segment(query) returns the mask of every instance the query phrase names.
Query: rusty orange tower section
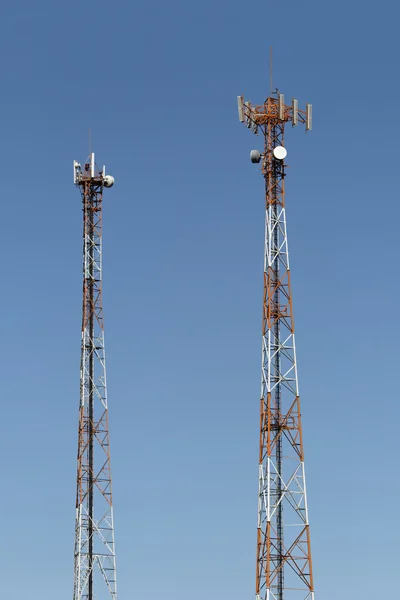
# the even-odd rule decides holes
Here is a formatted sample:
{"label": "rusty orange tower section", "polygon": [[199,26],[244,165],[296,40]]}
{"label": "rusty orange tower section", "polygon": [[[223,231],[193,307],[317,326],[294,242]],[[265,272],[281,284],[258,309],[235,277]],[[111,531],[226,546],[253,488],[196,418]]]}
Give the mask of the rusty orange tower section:
{"label": "rusty orange tower section", "polygon": [[299,110],[296,98],[290,106],[285,104],[283,95],[277,91],[256,107],[242,97],[238,97],[239,120],[255,133],[264,136],[264,147],[262,151],[252,150],[250,156],[252,163],[261,163],[261,169],[265,182],[265,233],[261,387],[258,512],[256,575],[256,600],[313,600],[314,592],[301,418],[292,299],[285,202],[285,161],[287,153],[284,143],[285,126],[289,123],[295,126],[302,122],[309,131],[312,125],[311,105],[307,103],[305,111]]}

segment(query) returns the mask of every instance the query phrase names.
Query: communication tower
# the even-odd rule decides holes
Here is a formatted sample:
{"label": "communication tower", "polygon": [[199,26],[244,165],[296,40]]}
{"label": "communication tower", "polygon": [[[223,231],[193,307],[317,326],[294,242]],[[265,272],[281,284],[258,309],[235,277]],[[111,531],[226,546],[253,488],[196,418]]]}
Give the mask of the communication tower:
{"label": "communication tower", "polygon": [[112,187],[115,178],[105,174],[105,167],[100,172],[96,166],[94,154],[92,152],[83,167],[74,160],[73,167],[74,182],[80,190],[83,208],[83,296],[78,443],[76,513],[74,563],[74,585],[73,600],[90,600],[117,599],[113,514],[106,375],[102,298],[102,211],[103,189]]}
{"label": "communication tower", "polygon": [[276,91],[263,104],[256,106],[244,101],[243,95],[238,97],[239,120],[256,134],[260,133],[264,139],[263,151],[253,150],[250,154],[252,163],[261,163],[261,171],[265,180],[265,236],[262,335],[262,359],[260,421],[258,511],[256,567],[256,600],[313,600],[314,594],[303,443],[293,315],[285,204],[285,161],[287,153],[284,143],[285,125],[290,122],[295,126],[302,122],[308,132],[312,127],[312,107],[307,103],[305,111],[299,110],[297,100],[293,98],[291,106],[284,103],[284,95]]}

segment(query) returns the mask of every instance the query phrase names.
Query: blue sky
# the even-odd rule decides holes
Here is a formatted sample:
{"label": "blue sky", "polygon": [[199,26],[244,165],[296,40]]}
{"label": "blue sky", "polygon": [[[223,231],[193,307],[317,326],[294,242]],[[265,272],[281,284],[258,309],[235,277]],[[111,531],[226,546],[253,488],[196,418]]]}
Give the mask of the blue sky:
{"label": "blue sky", "polygon": [[106,194],[104,210],[104,294],[119,591],[121,600],[161,595],[167,600],[227,597],[237,600],[254,597],[260,347],[263,247],[263,182],[257,168],[248,161],[249,150],[261,143],[237,122],[236,96],[242,93],[255,103],[261,102],[269,91],[268,48],[274,47],[274,83],[287,96],[314,103],[314,131],[307,136],[299,129],[288,133],[287,209],[315,578],[318,597],[325,599],[391,596],[397,584],[399,482],[397,476],[399,403],[395,384],[399,358],[398,199],[398,8],[386,0],[376,6],[354,2],[277,4],[228,1],[100,2],[15,2],[2,6],[0,46],[2,82],[1,109],[2,212],[0,242],[2,278],[1,362],[2,542],[0,549],[2,599],[65,600],[72,598],[74,505],[81,306],[81,211],[79,194],[72,185],[72,159],[83,161],[88,154],[87,129],[92,127],[95,155],[116,178],[116,186]]}

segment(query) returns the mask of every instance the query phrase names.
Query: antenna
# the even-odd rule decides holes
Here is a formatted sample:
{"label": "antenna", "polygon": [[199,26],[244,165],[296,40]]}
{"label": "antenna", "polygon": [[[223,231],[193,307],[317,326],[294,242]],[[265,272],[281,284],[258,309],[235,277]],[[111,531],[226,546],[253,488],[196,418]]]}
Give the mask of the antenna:
{"label": "antenna", "polygon": [[273,73],[272,69],[273,65],[273,59],[272,46],[270,46],[270,92],[272,95],[273,87]]}
{"label": "antenna", "polygon": [[278,160],[283,161],[284,159],[287,155],[287,149],[280,145],[278,146],[277,146],[273,149],[273,153],[274,157]]}
{"label": "antenna", "polygon": [[88,131],[89,148],[89,153],[91,156],[92,152],[92,135],[91,128],[89,128]]}
{"label": "antenna", "polygon": [[312,128],[312,105],[308,103],[306,105],[306,131],[310,131]]}
{"label": "antenna", "polygon": [[292,100],[292,126],[296,126],[298,123],[298,100],[294,98]]}
{"label": "antenna", "polygon": [[282,94],[280,93],[278,97],[279,101],[279,118],[280,120],[284,120],[285,112],[284,98],[284,94]]}
{"label": "antenna", "polygon": [[243,96],[239,96],[237,97],[238,105],[238,114],[239,120],[240,122],[244,122],[244,98]]}

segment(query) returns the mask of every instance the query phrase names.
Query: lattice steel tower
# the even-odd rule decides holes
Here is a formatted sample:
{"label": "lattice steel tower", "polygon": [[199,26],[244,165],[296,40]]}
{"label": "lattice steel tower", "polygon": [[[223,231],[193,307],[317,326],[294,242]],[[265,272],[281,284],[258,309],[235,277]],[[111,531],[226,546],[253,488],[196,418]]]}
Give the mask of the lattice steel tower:
{"label": "lattice steel tower", "polygon": [[252,162],[261,163],[265,184],[265,235],[262,345],[258,512],[256,575],[256,600],[313,600],[314,594],[302,432],[290,275],[285,206],[285,158],[284,135],[286,123],[304,123],[307,131],[311,129],[311,105],[307,104],[305,112],[298,110],[298,102],[294,99],[291,106],[285,105],[283,95],[277,92],[266,99],[261,106],[253,106],[238,96],[239,120],[255,133],[264,135],[264,152],[253,150],[250,155]]}
{"label": "lattice steel tower", "polygon": [[74,182],[80,189],[83,207],[83,298],[78,441],[76,515],[74,563],[74,585],[73,600],[90,600],[117,599],[115,556],[108,419],[105,355],[102,303],[102,204],[103,188],[113,186],[114,178],[105,174],[105,168],[100,172],[95,165],[94,154],[91,154],[83,168],[74,160]]}

